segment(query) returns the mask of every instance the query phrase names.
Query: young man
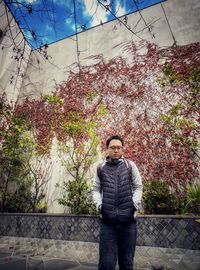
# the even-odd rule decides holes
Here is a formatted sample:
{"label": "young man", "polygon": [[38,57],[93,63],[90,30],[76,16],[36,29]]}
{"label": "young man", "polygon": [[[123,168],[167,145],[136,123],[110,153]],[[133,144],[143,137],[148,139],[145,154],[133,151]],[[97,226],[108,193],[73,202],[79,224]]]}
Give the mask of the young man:
{"label": "young man", "polygon": [[98,270],[114,270],[118,259],[119,270],[133,270],[133,261],[135,250],[136,242],[137,226],[135,217],[141,203],[142,191],[142,181],[138,170],[136,166],[132,161],[124,159],[123,154],[123,147],[124,143],[122,138],[117,135],[111,137],[106,141],[107,151],[107,157],[105,161],[97,167],[97,172],[93,182],[93,190],[92,188],[93,199],[102,218],[100,232],[99,255],[99,261]]}

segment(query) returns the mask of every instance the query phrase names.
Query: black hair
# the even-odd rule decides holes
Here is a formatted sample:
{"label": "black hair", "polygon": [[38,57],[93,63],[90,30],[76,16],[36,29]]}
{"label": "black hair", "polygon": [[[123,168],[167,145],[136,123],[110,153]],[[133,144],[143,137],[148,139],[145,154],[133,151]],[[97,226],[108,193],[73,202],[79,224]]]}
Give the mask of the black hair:
{"label": "black hair", "polygon": [[117,140],[121,141],[123,147],[124,143],[123,139],[119,136],[117,135],[112,135],[114,136],[109,137],[106,142],[107,149],[109,145],[112,140]]}

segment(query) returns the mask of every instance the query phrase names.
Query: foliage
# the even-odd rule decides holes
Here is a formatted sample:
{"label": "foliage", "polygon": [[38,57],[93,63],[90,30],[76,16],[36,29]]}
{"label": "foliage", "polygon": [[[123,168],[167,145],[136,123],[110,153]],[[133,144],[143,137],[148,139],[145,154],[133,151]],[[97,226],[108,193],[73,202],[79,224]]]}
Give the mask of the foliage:
{"label": "foliage", "polygon": [[64,192],[63,197],[58,200],[59,204],[70,207],[69,208],[71,213],[74,214],[95,214],[96,210],[95,206],[92,201],[91,191],[91,187],[88,182],[89,181],[84,180],[80,181],[71,180],[73,181],[64,182],[63,189]]}
{"label": "foliage", "polygon": [[[66,169],[74,180],[78,174],[80,179],[84,180],[95,157],[98,141],[94,140],[93,151],[87,156],[87,152],[93,142],[93,138],[101,138],[101,142],[105,142],[106,138],[115,133],[125,137],[125,155],[135,161],[142,175],[148,182],[161,179],[176,191],[179,197],[189,183],[193,183],[199,176],[198,166],[199,132],[199,61],[200,43],[197,43],[160,50],[155,44],[127,42],[121,45],[122,52],[128,54],[131,64],[121,57],[117,57],[108,61],[101,56],[95,56],[90,58],[96,64],[85,66],[80,66],[80,73],[70,72],[67,80],[56,88],[52,95],[42,96],[40,100],[28,99],[15,107],[15,115],[23,115],[27,117],[33,131],[37,151],[38,155],[47,155],[50,151],[53,138],[56,137],[61,146],[61,158]],[[182,204],[184,209],[184,198]]]}
{"label": "foliage", "polygon": [[31,206],[29,202],[29,198],[31,197],[31,190],[30,192],[31,186],[27,184],[22,181],[22,183],[17,183],[17,188],[12,193],[9,189],[4,191],[2,189],[1,191],[1,195],[2,197],[0,201],[0,208],[2,212],[31,212]]}
{"label": "foliage", "polygon": [[187,213],[200,214],[200,183],[196,183],[193,185],[188,185],[186,195],[186,205]]}
{"label": "foliage", "polygon": [[[95,160],[97,153],[97,148],[99,144],[99,139],[96,130],[101,127],[102,116],[106,114],[106,106],[102,103],[100,98],[97,98],[94,92],[85,88],[84,85],[88,86],[86,81],[80,84],[80,77],[76,78],[71,77],[67,82],[59,86],[57,90],[51,95],[42,96],[41,100],[26,100],[25,102],[17,106],[16,110],[18,114],[27,113],[32,126],[35,131],[35,137],[40,155],[49,153],[53,137],[56,137],[59,145],[59,153],[62,163],[66,170],[69,176],[66,182],[71,179],[78,182],[74,184],[77,188],[77,192],[79,192],[79,186],[85,187],[86,189],[82,191],[84,196],[84,192],[88,192],[85,184],[83,184],[88,182],[87,175],[91,166]],[[63,198],[60,198],[59,202],[66,205],[69,204],[65,192],[69,190],[64,189]],[[64,183],[65,188],[69,186]],[[89,204],[86,200],[85,205]]]}
{"label": "foliage", "polygon": [[87,177],[88,172],[91,166],[94,162],[97,155],[98,154],[97,149],[99,143],[99,139],[96,134],[96,128],[100,123],[96,120],[103,112],[104,114],[104,110],[101,105],[99,109],[93,116],[90,120],[79,115],[80,114],[70,112],[68,115],[68,122],[63,123],[63,127],[66,133],[66,135],[69,139],[69,143],[61,143],[62,163],[66,170],[68,174],[72,179],[70,182],[68,178],[63,184],[63,196],[59,200],[60,204],[68,206],[72,214],[88,214],[95,213],[95,208],[92,202],[90,186]]}
{"label": "foliage", "polygon": [[154,181],[150,182],[144,182],[144,194],[143,198],[144,206],[144,212],[148,214],[179,214],[184,215],[193,214],[200,215],[200,184],[198,183],[191,185],[188,184],[186,189],[180,193],[176,193],[176,191],[172,192],[168,184],[162,181]]}
{"label": "foliage", "polygon": [[[20,183],[20,179],[27,177],[27,172],[23,165],[24,161],[28,157],[29,143],[28,136],[24,136],[24,133],[28,131],[29,129],[26,123],[26,120],[22,118],[16,117],[13,113],[12,107],[5,103],[5,99],[6,98],[2,97],[1,102],[1,134],[0,132],[1,142],[0,157],[1,161],[0,164],[1,186],[1,211],[8,210],[5,208],[9,208],[9,202],[12,196],[10,196],[9,191],[9,187],[10,183]],[[17,193],[12,195],[17,199]],[[26,187],[28,184],[26,182]]]}
{"label": "foliage", "polygon": [[[77,94],[73,93],[75,88],[68,89],[69,83],[60,86],[58,90],[52,95],[46,95],[41,98],[41,100],[27,100],[15,108],[15,113],[18,115],[26,115],[34,131],[35,149],[36,149],[34,154],[41,157],[49,154],[50,149],[53,137],[56,136],[60,146],[60,155],[62,162],[68,173],[74,180],[78,182],[80,186],[87,180],[86,175],[97,154],[97,148],[99,141],[96,130],[100,125],[100,119],[102,115],[106,113],[106,107],[98,100],[94,103],[95,94],[90,91],[82,91],[81,88],[78,95],[78,89],[76,88]],[[36,172],[33,173],[34,179],[34,186],[36,194],[40,194],[38,192],[41,187],[38,183],[43,181],[39,180],[41,173]],[[36,199],[34,205],[38,203]],[[36,211],[35,206],[33,211]]]}
{"label": "foliage", "polygon": [[37,203],[35,209],[36,207],[36,212],[41,213],[45,213],[47,210],[47,203],[41,200],[42,201],[40,201]]}
{"label": "foliage", "polygon": [[50,151],[53,137],[62,142],[71,141],[66,133],[75,128],[76,122],[71,120],[71,112],[82,119],[91,119],[98,109],[100,104],[104,104],[107,110],[106,114],[99,116],[98,120],[104,121],[104,125],[96,126],[97,134],[104,143],[106,138],[112,134],[117,133],[125,138],[125,155],[135,161],[141,172],[143,177],[149,181],[156,179],[162,179],[175,189],[181,192],[180,187],[186,188],[187,182],[191,183],[199,176],[197,155],[199,128],[199,112],[198,108],[199,92],[199,48],[200,44],[196,43],[185,46],[177,46],[172,48],[160,50],[156,45],[143,42],[136,44],[131,41],[121,45],[122,52],[128,53],[131,64],[121,57],[117,57],[106,62],[102,56],[94,56],[95,65],[81,66],[79,74],[71,71],[67,80],[56,88],[55,93],[43,97],[39,100],[25,100],[16,110],[28,113],[31,124],[35,131],[35,139],[42,153]]}
{"label": "foliage", "polygon": [[17,115],[11,106],[6,103],[5,97],[1,97],[1,109],[0,114],[1,114],[0,151],[0,203],[1,211],[23,212],[30,211],[36,212],[36,205],[44,196],[41,189],[45,183],[41,184],[41,179],[45,176],[41,172],[41,167],[34,165],[39,162],[34,152],[35,145],[31,131],[31,126],[26,116],[27,115]]}
{"label": "foliage", "polygon": [[184,68],[179,66],[180,58],[185,60],[185,56],[188,52],[187,47],[184,54],[177,55],[177,52],[171,49],[172,61],[166,63],[163,69],[164,76],[163,83],[163,90],[164,94],[171,92],[173,87],[173,92],[174,100],[171,104],[168,111],[165,114],[161,115],[161,119],[168,127],[169,131],[171,131],[171,141],[177,141],[182,143],[185,147],[189,147],[199,160],[200,158],[198,152],[200,148],[199,141],[200,128],[199,124],[200,90],[200,70],[198,62],[198,58],[199,52],[197,51],[198,47],[193,46],[193,50],[192,54],[193,58],[192,64],[190,59],[187,64],[183,60]]}
{"label": "foliage", "polygon": [[150,214],[176,214],[177,212],[177,203],[176,196],[170,192],[169,187],[165,182],[161,181],[154,181],[156,180],[149,182],[145,182],[144,187],[144,196],[143,194],[144,209],[145,213]]}

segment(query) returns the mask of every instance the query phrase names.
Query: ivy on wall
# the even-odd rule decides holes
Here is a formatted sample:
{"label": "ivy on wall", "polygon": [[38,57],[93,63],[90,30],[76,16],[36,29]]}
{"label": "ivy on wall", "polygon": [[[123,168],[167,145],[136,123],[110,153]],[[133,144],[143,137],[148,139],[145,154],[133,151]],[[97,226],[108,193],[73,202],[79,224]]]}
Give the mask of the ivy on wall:
{"label": "ivy on wall", "polygon": [[[51,95],[42,96],[39,100],[25,100],[14,108],[14,114],[18,116],[26,115],[32,128],[37,147],[38,154],[48,154],[54,137],[61,143],[65,144],[72,139],[70,132],[74,129],[80,130],[82,125],[92,122],[97,123],[92,128],[97,137],[101,138],[103,151],[105,139],[112,134],[121,134],[125,139],[125,155],[135,161],[140,170],[145,181],[152,181],[156,179],[161,179],[174,189],[179,192],[185,189],[188,183],[193,183],[199,176],[198,167],[199,161],[198,157],[199,145],[199,77],[200,55],[200,43],[190,44],[186,46],[179,46],[161,50],[154,44],[141,42],[137,47],[133,42],[121,44],[122,53],[129,56],[129,62],[120,56],[107,61],[101,56],[93,56],[96,64],[80,67],[80,73],[71,72],[67,80],[56,88]],[[87,133],[82,132],[76,134],[78,141],[87,142]],[[73,115],[78,116],[78,120],[70,121]],[[98,110],[104,110],[103,114],[98,114]]]}
{"label": "ivy on wall", "polygon": [[[71,72],[68,80],[56,88],[51,101],[44,97],[40,100],[27,100],[15,109],[19,112],[27,112],[34,127],[39,145],[48,150],[55,135],[61,141],[66,138],[62,123],[67,120],[69,112],[77,113],[86,118],[90,119],[101,103],[107,108],[107,114],[103,116],[104,126],[96,129],[103,142],[110,134],[118,133],[124,136],[126,143],[125,148],[127,156],[133,159],[139,167],[145,180],[163,179],[176,189],[198,177],[198,162],[193,150],[198,147],[197,143],[199,134],[199,112],[198,108],[199,86],[200,43],[160,50],[156,45],[142,42],[137,46],[131,42],[122,45],[122,51],[129,55],[129,64],[121,56],[107,61],[100,56],[95,56],[96,65],[82,67],[79,74]],[[177,115],[179,120],[174,127],[171,123],[172,119],[170,114]],[[178,136],[180,129],[182,138]]]}

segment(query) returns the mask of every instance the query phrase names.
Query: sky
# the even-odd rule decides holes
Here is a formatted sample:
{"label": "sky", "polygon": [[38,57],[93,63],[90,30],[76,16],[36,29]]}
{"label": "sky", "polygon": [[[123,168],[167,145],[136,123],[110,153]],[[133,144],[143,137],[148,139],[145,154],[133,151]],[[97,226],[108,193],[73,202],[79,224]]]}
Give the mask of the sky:
{"label": "sky", "polygon": [[45,44],[50,44],[57,41],[74,35],[83,31],[85,31],[94,27],[116,19],[116,17],[120,17],[143,9],[159,3],[166,0],[20,0],[16,1],[8,0],[4,0],[11,11],[23,32],[25,37],[32,48],[36,49]]}

